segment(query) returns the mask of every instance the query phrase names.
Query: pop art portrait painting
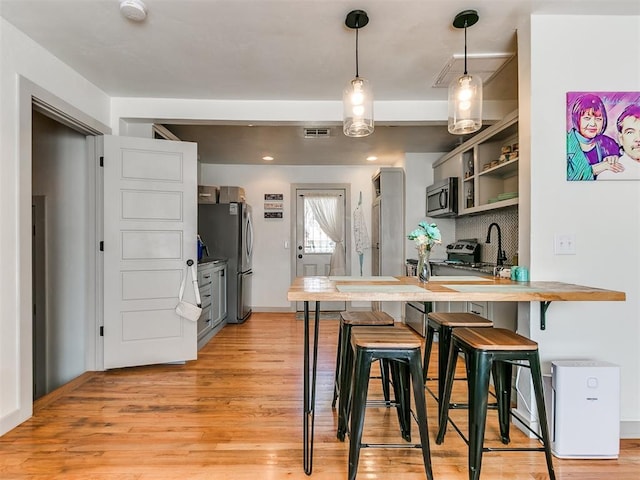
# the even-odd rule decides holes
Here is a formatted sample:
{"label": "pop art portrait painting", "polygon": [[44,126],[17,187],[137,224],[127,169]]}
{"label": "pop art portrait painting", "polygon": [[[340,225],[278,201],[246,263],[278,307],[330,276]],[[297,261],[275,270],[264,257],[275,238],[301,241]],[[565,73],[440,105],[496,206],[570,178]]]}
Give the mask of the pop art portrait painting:
{"label": "pop art portrait painting", "polygon": [[640,92],[568,92],[566,97],[567,153],[567,181],[622,180],[640,180]]}

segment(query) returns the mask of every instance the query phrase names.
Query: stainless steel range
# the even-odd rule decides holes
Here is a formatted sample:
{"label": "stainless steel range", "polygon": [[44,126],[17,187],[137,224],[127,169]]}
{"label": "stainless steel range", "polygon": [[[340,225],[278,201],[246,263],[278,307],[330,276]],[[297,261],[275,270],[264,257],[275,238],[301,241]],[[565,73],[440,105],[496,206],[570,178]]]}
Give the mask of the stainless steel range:
{"label": "stainless steel range", "polygon": [[[464,266],[474,268],[483,265],[480,261],[480,245],[476,239],[463,239],[450,244],[446,246],[447,259],[444,264]],[[422,336],[426,336],[427,314],[434,310],[431,302],[406,302],[404,306],[404,315],[405,323]],[[410,266],[412,266],[410,260],[407,260],[407,274],[409,275]]]}
{"label": "stainless steel range", "polygon": [[446,246],[447,259],[444,263],[456,264],[460,264],[472,266],[480,263],[480,245],[476,239],[462,239]]}

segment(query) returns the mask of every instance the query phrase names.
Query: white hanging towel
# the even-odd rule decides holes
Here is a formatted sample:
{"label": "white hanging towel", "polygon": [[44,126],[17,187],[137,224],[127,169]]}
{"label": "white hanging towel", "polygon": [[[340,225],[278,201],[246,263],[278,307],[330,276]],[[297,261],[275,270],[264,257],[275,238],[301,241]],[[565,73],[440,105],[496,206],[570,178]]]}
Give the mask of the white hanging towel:
{"label": "white hanging towel", "polygon": [[364,275],[362,270],[363,264],[364,250],[370,247],[370,241],[365,221],[365,218],[360,201],[353,213],[353,229],[355,249],[359,256],[360,268],[360,276]]}

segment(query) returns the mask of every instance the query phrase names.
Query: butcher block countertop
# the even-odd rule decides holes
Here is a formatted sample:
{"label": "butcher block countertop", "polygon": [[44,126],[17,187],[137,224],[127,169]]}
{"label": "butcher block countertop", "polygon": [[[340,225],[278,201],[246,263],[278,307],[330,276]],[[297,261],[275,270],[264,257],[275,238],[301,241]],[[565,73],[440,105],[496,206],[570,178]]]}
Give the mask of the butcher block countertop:
{"label": "butcher block countertop", "polygon": [[625,292],[616,291],[552,281],[516,282],[502,278],[469,276],[433,277],[426,283],[420,283],[416,277],[342,277],[313,276],[296,278],[289,289],[287,297],[289,301],[493,301],[540,301],[544,302],[559,301],[625,301]]}

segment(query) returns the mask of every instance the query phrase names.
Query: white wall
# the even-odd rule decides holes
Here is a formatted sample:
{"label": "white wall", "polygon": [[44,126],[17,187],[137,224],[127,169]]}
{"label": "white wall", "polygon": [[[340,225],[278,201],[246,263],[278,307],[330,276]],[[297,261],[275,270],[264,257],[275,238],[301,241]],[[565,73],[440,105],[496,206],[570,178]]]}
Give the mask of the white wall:
{"label": "white wall", "polygon": [[32,412],[31,351],[31,212],[31,96],[22,94],[29,89],[23,86],[28,83],[39,91],[73,106],[78,111],[104,125],[109,122],[109,99],[104,93],[43,49],[0,17],[0,226],[0,333],[0,435],[28,418]]}
{"label": "white wall", "polygon": [[[206,185],[225,186],[242,186],[246,191],[247,201],[253,208],[255,242],[253,262],[252,307],[257,311],[277,311],[288,310],[291,306],[286,297],[291,281],[291,261],[293,253],[292,248],[284,249],[284,242],[291,240],[292,217],[290,191],[291,184],[304,183],[346,183],[351,185],[351,215],[357,204],[360,192],[362,192],[362,202],[369,233],[371,224],[372,183],[371,178],[380,166],[348,166],[331,168],[308,166],[254,165],[222,165],[202,164],[200,168],[200,183]],[[264,219],[264,193],[284,193],[283,219]],[[363,274],[371,274],[371,258],[370,251],[365,252]],[[351,274],[359,271],[358,257],[353,250],[352,241],[351,264]]]}
{"label": "white wall", "polygon": [[[415,229],[420,221],[426,221],[437,224],[442,236],[442,245],[435,246],[431,254],[431,259],[446,259],[445,245],[455,240],[455,221],[451,219],[425,217],[426,207],[426,187],[433,183],[433,163],[442,157],[446,152],[441,153],[407,153],[405,157],[406,201],[405,222],[407,233]],[[405,246],[405,257],[417,259],[416,243],[407,239]]]}
{"label": "white wall", "polygon": [[[594,182],[567,182],[565,155],[565,95],[567,91],[638,91],[640,84],[640,16],[536,16],[531,18],[531,73],[530,112],[522,109],[520,114],[531,119],[531,202],[530,271],[532,280],[554,280],[625,291],[627,302],[553,302],[547,312],[547,330],[539,330],[537,306],[531,309],[530,337],[539,342],[542,358],[546,362],[556,359],[594,359],[612,362],[621,366],[621,406],[622,436],[640,438],[640,242],[640,181]],[[554,255],[554,235],[558,233],[570,233],[576,236],[576,255]],[[579,38],[584,33],[595,40],[585,45]]]}

